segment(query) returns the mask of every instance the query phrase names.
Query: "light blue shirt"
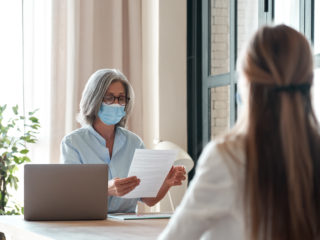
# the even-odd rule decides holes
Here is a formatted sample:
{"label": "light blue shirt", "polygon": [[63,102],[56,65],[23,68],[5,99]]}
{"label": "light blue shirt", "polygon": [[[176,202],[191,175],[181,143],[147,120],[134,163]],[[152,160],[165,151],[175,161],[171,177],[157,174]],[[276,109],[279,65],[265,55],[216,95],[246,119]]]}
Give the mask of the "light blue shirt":
{"label": "light blue shirt", "polygon": [[[135,134],[121,127],[117,127],[116,130],[112,154],[112,158],[110,159],[109,151],[106,145],[105,139],[91,126],[86,126],[76,130],[64,137],[61,143],[61,158],[65,164],[108,164],[109,168],[109,175],[108,173],[109,180],[116,177],[121,178],[127,177],[128,173],[135,150],[138,149],[144,148],[143,141]],[[138,199],[126,199],[113,196],[108,196],[108,213],[117,212],[135,212]]]}

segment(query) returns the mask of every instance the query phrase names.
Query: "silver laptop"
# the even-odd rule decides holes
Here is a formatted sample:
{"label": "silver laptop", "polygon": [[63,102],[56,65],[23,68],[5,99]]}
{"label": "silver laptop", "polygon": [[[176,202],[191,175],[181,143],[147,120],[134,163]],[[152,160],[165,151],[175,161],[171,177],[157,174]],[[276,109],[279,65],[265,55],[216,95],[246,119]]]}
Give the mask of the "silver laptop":
{"label": "silver laptop", "polygon": [[107,215],[107,200],[108,178],[108,166],[104,164],[26,164],[24,168],[24,220],[77,220],[100,219],[106,219]]}

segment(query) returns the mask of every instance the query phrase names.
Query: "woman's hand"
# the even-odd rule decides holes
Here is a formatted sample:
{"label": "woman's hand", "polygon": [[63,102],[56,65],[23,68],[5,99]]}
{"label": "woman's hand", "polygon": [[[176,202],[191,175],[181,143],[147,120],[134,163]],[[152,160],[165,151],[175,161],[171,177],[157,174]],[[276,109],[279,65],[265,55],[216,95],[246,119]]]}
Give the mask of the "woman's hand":
{"label": "woman's hand", "polygon": [[108,195],[111,196],[117,196],[119,197],[124,195],[130,192],[136,187],[140,184],[140,179],[139,179],[135,176],[130,176],[132,177],[122,178],[115,178],[111,180],[108,181]]}
{"label": "woman's hand", "polygon": [[182,184],[182,180],[183,182],[186,178],[186,171],[184,167],[182,166],[172,166],[172,167],[169,172],[164,182],[169,188],[173,186],[180,185]]}
{"label": "woman's hand", "polygon": [[183,184],[182,183],[182,181],[186,179],[186,171],[184,167],[182,166],[172,166],[161,187],[156,197],[154,198],[142,198],[141,200],[149,206],[153,206],[163,198],[170,188],[170,187]]}

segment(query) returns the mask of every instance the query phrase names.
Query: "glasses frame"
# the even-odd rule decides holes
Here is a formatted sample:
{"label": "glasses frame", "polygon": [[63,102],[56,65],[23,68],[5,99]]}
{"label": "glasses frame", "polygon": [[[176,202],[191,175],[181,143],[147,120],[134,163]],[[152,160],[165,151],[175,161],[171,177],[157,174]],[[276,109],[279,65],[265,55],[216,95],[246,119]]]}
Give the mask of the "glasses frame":
{"label": "glasses frame", "polygon": [[[103,97],[103,102],[109,105],[113,104],[117,98],[118,102],[118,104],[120,104],[122,106],[126,106],[130,99],[129,97],[123,96],[119,96],[117,97],[112,95],[108,95]],[[113,97],[113,98],[112,102],[107,102],[106,99],[108,97]],[[123,104],[120,103],[120,98],[125,98],[125,103]]]}

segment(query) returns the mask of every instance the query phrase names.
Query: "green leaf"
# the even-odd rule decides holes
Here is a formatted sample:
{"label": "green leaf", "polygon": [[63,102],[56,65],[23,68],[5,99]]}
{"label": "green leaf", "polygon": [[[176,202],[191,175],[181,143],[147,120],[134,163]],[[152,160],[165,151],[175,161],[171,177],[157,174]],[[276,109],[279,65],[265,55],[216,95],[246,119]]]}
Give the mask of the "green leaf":
{"label": "green leaf", "polygon": [[38,123],[38,119],[35,117],[31,117],[28,119],[34,123]]}
{"label": "green leaf", "polygon": [[12,109],[15,115],[18,115],[18,105],[14,105],[16,106],[12,107]]}
{"label": "green leaf", "polygon": [[[34,115],[37,110],[30,112],[25,116],[19,116],[19,105],[12,106],[12,110],[14,114],[9,114],[14,116],[8,120],[5,117],[5,111],[8,105],[0,105],[0,174],[2,181],[0,179],[0,186],[7,186],[17,189],[19,185],[19,178],[15,176],[17,170],[19,165],[31,161],[27,155],[29,151],[27,143],[36,143],[38,134],[39,134],[38,130],[40,127],[39,119]],[[4,210],[0,211],[0,214],[19,214],[23,213],[23,208],[19,204],[15,204],[11,194],[7,191],[3,193],[0,192],[2,197],[0,202],[3,206]]]}
{"label": "green leaf", "polygon": [[16,156],[12,156],[14,157],[14,162],[18,164],[22,163],[21,162],[20,158]]}
{"label": "green leaf", "polygon": [[[6,104],[0,107],[0,113],[2,113],[3,113],[7,106],[7,104]],[[1,114],[1,115],[2,115],[3,114]]]}
{"label": "green leaf", "polygon": [[16,146],[13,146],[11,149],[13,153],[17,152],[17,150],[18,150]]}
{"label": "green leaf", "polygon": [[30,116],[37,112],[39,109],[35,109],[34,111],[30,112],[28,112],[29,117]]}
{"label": "green leaf", "polygon": [[6,180],[7,183],[12,187],[13,186],[13,182],[12,175],[9,175],[7,179]]}
{"label": "green leaf", "polygon": [[26,142],[31,143],[35,143],[36,141],[36,139],[35,139],[30,136],[28,136],[25,140]]}
{"label": "green leaf", "polygon": [[14,189],[17,190],[18,188],[18,181],[14,181]]}
{"label": "green leaf", "polygon": [[31,162],[30,158],[26,156],[23,156],[22,158],[22,162],[20,163],[27,162]]}
{"label": "green leaf", "polygon": [[28,149],[24,149],[19,152],[22,154],[26,154],[30,151]]}
{"label": "green leaf", "polygon": [[30,128],[36,129],[36,130],[41,126],[39,124],[35,124],[30,126],[32,127]]}

